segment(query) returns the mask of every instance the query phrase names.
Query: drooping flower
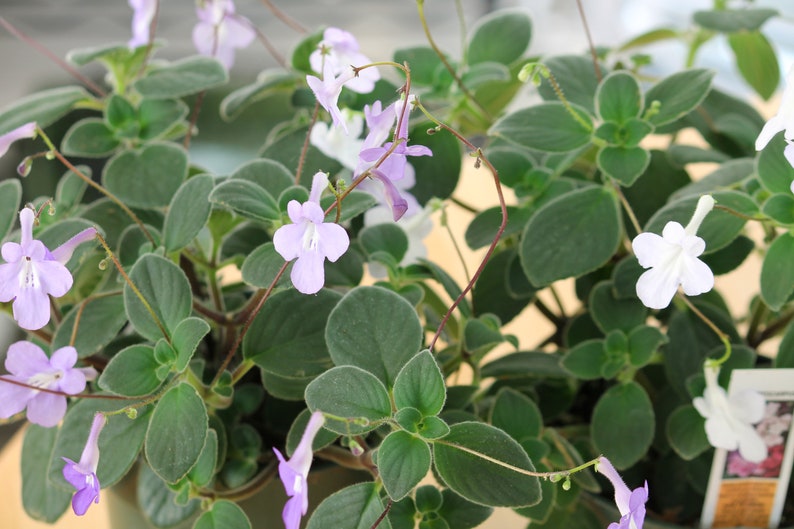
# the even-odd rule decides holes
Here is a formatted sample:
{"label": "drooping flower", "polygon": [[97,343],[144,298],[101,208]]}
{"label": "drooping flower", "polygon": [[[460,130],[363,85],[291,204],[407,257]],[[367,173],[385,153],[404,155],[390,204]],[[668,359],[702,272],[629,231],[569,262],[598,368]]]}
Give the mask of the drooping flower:
{"label": "drooping flower", "polygon": [[714,285],[714,276],[709,267],[698,258],[705,249],[705,241],[696,235],[697,231],[705,216],[714,207],[714,200],[709,194],[700,197],[693,217],[685,228],[673,221],[666,223],[661,236],[653,233],[640,233],[632,242],[632,247],[641,266],[648,269],[640,277],[636,286],[637,295],[645,306],[654,309],[662,309],[668,306],[679,286],[683,287],[684,292],[691,296],[702,294],[712,289]]}
{"label": "drooping flower", "polygon": [[765,411],[765,399],[759,392],[749,389],[737,391],[728,396],[726,391],[718,383],[719,368],[706,365],[704,369],[706,384],[703,396],[693,399],[693,404],[697,411],[706,419],[705,428],[709,442],[712,446],[729,450],[738,450],[741,457],[750,462],[757,463],[766,459],[768,451],[766,444],[753,425],[761,421]]}
{"label": "drooping flower", "polygon": [[[360,67],[373,62],[359,51],[359,45],[352,33],[333,27],[328,27],[323,34],[323,38],[318,47],[310,56],[310,65],[314,71],[325,75],[325,65],[330,66],[333,76],[338,75],[352,66]],[[358,75],[347,84],[348,88],[359,93],[370,93],[374,88],[375,82],[379,80],[380,76],[376,68],[368,68],[360,71]]]}
{"label": "drooping flower", "polygon": [[34,138],[36,135],[36,122],[28,122],[0,136],[0,157],[6,154],[12,143],[18,140],[28,138]]}
{"label": "drooping flower", "polygon": [[[782,95],[780,107],[776,115],[767,121],[756,140],[755,146],[756,150],[763,150],[777,133],[784,131],[784,138],[787,144],[784,154],[791,165],[794,166],[794,144],[791,143],[794,138],[794,66],[792,66],[787,76],[786,82],[786,86]],[[794,182],[791,187],[794,193]]]}
{"label": "drooping flower", "polygon": [[348,68],[344,70],[337,76],[334,75],[330,64],[326,63],[323,72],[323,76],[322,80],[314,76],[307,75],[306,80],[308,85],[314,94],[317,100],[324,109],[331,115],[334,125],[343,129],[347,135],[349,132],[338,105],[338,99],[345,84],[355,77],[352,68]]}
{"label": "drooping flower", "polygon": [[642,529],[646,512],[645,505],[649,496],[647,480],[643,487],[638,487],[632,491],[626,485],[610,461],[602,455],[598,460],[597,471],[607,477],[612,484],[615,492],[614,496],[616,505],[621,515],[619,522],[610,523],[607,529]]}
{"label": "drooping flower", "polygon": [[9,242],[2,245],[1,254],[6,263],[0,265],[0,302],[8,302],[13,300],[13,317],[23,329],[36,330],[47,324],[50,318],[49,296],[58,297],[63,296],[72,286],[72,277],[65,265],[68,261],[77,245],[95,237],[96,231],[93,227],[85,229],[51,252],[45,246],[41,241],[33,239],[32,232],[35,214],[30,208],[23,208],[20,213],[21,236],[19,243]]}
{"label": "drooping flower", "polygon": [[47,392],[15,384],[13,382],[23,383],[33,387],[75,395],[84,391],[87,381],[96,378],[97,372],[92,368],[74,368],[78,358],[77,350],[72,346],[63,347],[54,351],[50,359],[39,346],[27,341],[18,341],[9,346],[5,362],[5,366],[10,375],[0,376],[0,418],[4,419],[16,414],[27,408],[27,419],[31,422],[46,427],[56,426],[63,417],[67,408],[67,400],[65,396]]}
{"label": "drooping flower", "polygon": [[192,35],[194,45],[200,54],[216,58],[229,70],[234,62],[235,50],[247,47],[255,39],[256,35],[251,22],[247,18],[236,14],[233,0],[200,0],[197,10],[198,23],[194,27]]}
{"label": "drooping flower", "polygon": [[341,113],[342,119],[349,134],[344,133],[340,127],[330,126],[324,122],[316,122],[310,131],[310,144],[317,148],[327,156],[338,161],[345,167],[351,170],[355,169],[358,163],[358,157],[363,141],[359,137],[363,131],[364,118],[360,112],[356,112],[349,109],[342,109]]}
{"label": "drooping flower", "polygon": [[66,463],[63,469],[63,476],[76,490],[72,500],[72,508],[76,515],[81,516],[85,514],[92,503],[99,503],[100,484],[96,474],[99,460],[99,449],[98,442],[100,433],[106,422],[106,417],[101,413],[96,413],[93,420],[89,434],[79,462],[77,463],[66,457],[61,457]]}
{"label": "drooping flower", "polygon": [[334,262],[347,251],[349,244],[349,237],[345,229],[337,224],[324,222],[324,212],[320,205],[320,196],[329,183],[326,173],[319,172],[314,175],[309,200],[301,204],[295,200],[290,201],[287,208],[289,217],[292,223],[280,227],[274,234],[273,241],[276,250],[287,262],[296,259],[291,272],[291,280],[296,289],[305,294],[314,294],[324,286],[324,259]]}
{"label": "drooping flower", "polygon": [[301,439],[292,456],[288,461],[278,450],[274,448],[276,455],[280,462],[278,467],[280,478],[290,499],[286,502],[282,515],[286,529],[298,529],[301,517],[306,514],[308,507],[308,492],[307,479],[313,457],[312,442],[324,423],[324,415],[316,410],[311,416]]}
{"label": "drooping flower", "polygon": [[158,0],[128,0],[128,4],[134,10],[132,21],[132,37],[128,42],[129,48],[134,48],[148,44],[150,39],[150,28],[157,10]]}

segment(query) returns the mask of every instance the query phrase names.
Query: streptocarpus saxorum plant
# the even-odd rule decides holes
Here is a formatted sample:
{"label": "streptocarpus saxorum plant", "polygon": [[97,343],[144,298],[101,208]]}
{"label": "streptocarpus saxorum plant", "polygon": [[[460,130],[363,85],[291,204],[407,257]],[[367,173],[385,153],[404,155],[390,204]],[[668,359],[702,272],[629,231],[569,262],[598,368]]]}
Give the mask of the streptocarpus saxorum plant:
{"label": "streptocarpus saxorum plant", "polygon": [[[196,4],[195,57],[160,61],[159,1],[133,1],[132,41],[72,52],[66,69],[80,84],[38,92],[0,112],[0,151],[21,140],[34,151],[6,153],[28,178],[0,181],[0,232],[4,237],[0,295],[30,338],[11,347],[0,393],[13,396],[0,412],[30,419],[23,455],[26,507],[32,516],[52,522],[71,506],[81,515],[129,472],[138,476],[140,509],[154,525],[183,521],[196,527],[252,527],[239,501],[271,483],[287,490],[283,518],[286,527],[433,527],[476,528],[496,507],[510,508],[536,526],[640,526],[665,511],[683,525],[697,518],[702,490],[697,489],[715,445],[755,460],[762,456],[756,427],[764,399],[756,394],[751,409],[735,404],[722,388],[733,368],[792,366],[792,235],[792,169],[785,156],[787,103],[768,126],[751,106],[712,87],[713,71],[693,66],[701,39],[739,24],[747,13],[717,7],[692,19],[703,32],[685,69],[663,76],[621,50],[538,58],[528,54],[533,24],[524,10],[497,11],[475,22],[459,55],[438,48],[420,0],[417,19],[428,39],[382,58],[360,48],[354,35],[336,26],[309,32],[270,2],[264,3],[301,38],[289,56],[244,87],[227,88],[236,52],[258,40],[269,50],[279,50],[231,0],[201,0]],[[234,129],[244,119],[269,132],[255,159],[237,159],[228,175],[198,164],[203,137],[218,127],[217,113]],[[471,210],[465,244],[486,251],[463,281],[453,279],[458,264],[427,257],[421,239],[453,206]],[[757,246],[765,251],[758,298],[734,317],[720,294],[719,277],[737,268]],[[364,472],[309,512],[311,474],[335,465]],[[532,328],[518,337],[504,326],[535,306],[554,328],[547,336]],[[488,181],[488,206],[465,204],[454,191],[462,176]],[[708,147],[680,146],[678,130],[696,129]],[[95,61],[106,69],[103,83],[86,80],[78,70]],[[574,278],[575,312],[559,300],[564,280]],[[770,338],[785,334],[775,361],[758,354]],[[690,163],[719,163],[712,174],[694,182]],[[30,190],[54,166],[59,182],[56,189]],[[752,240],[743,230],[748,221],[762,224],[767,240]],[[40,414],[43,402],[70,403],[65,413]],[[523,108],[519,98],[529,91],[542,101]],[[628,49],[671,33],[658,33],[625,44]],[[767,94],[767,81],[746,74],[752,86]],[[647,146],[651,134],[667,140],[664,150]],[[69,129],[60,138],[52,125],[63,118]],[[645,486],[629,490],[617,472]],[[682,485],[675,477],[685,471],[696,477]],[[73,159],[91,158],[93,171]],[[738,319],[752,322],[741,334]]]}

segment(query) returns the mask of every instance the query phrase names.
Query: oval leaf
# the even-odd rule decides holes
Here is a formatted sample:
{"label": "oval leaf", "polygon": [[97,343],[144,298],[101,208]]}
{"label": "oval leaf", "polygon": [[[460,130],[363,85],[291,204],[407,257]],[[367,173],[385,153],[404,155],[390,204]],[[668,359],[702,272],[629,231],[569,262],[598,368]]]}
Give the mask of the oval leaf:
{"label": "oval leaf", "polygon": [[219,500],[212,504],[211,508],[200,516],[193,525],[193,529],[251,529],[251,524],[245,513],[238,504],[228,500]]}
{"label": "oval leaf", "polygon": [[446,393],[443,375],[430,350],[424,350],[409,361],[397,375],[394,385],[394,401],[398,409],[409,407],[419,410],[423,416],[430,416],[437,415],[443,407],[446,397]]}
{"label": "oval leaf", "polygon": [[217,185],[210,195],[210,201],[250,219],[267,222],[280,219],[281,215],[276,201],[270,193],[256,183],[246,180],[234,178]]}
{"label": "oval leaf", "polygon": [[[538,105],[511,113],[495,123],[489,132],[490,135],[530,149],[546,152],[568,152],[587,145],[592,140],[593,126],[593,118],[582,108],[574,104],[570,106],[577,115],[577,120],[562,103],[552,102]],[[556,125],[552,128],[548,127],[549,122]]]}
{"label": "oval leaf", "polygon": [[380,476],[390,498],[394,501],[399,501],[411,492],[426,475],[430,469],[431,461],[431,451],[426,442],[404,431],[393,431],[384,439],[377,452],[377,464]]}
{"label": "oval leaf", "polygon": [[125,202],[128,206],[146,208],[157,208],[167,206],[187,175],[188,160],[186,152],[182,148],[172,144],[160,143],[152,143],[140,150],[121,152],[109,160],[103,171],[102,180],[109,191]]}
{"label": "oval leaf", "polygon": [[169,205],[163,229],[163,242],[167,252],[178,250],[188,245],[208,221],[211,211],[211,204],[208,199],[215,183],[211,175],[199,174],[185,181],[176,192]]}
{"label": "oval leaf", "polygon": [[775,239],[770,246],[763,262],[760,278],[761,296],[767,305],[775,311],[779,310],[787,301],[794,290],[794,269],[791,265],[794,260],[794,237],[789,233],[784,233]]}
{"label": "oval leaf", "polygon": [[222,64],[214,58],[199,56],[193,56],[152,70],[144,77],[135,82],[134,87],[142,96],[154,99],[176,98],[195,93],[226,83],[228,79],[228,75]]}
{"label": "oval leaf", "polygon": [[645,455],[653,440],[655,428],[655,417],[653,407],[645,390],[635,382],[630,382],[614,386],[603,394],[593,410],[591,429],[592,440],[596,451],[604,454],[619,470],[630,467]]}
{"label": "oval leaf", "polygon": [[669,123],[683,117],[699,105],[709,93],[714,72],[709,70],[701,69],[690,69],[670,75],[652,87],[645,95],[646,112],[655,101],[659,104],[658,112],[648,117],[648,121],[657,126]]}

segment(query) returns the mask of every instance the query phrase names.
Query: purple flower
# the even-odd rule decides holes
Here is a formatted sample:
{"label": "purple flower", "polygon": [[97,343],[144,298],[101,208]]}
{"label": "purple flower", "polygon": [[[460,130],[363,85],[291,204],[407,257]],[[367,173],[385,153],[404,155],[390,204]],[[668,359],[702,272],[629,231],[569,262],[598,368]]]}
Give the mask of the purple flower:
{"label": "purple flower", "polygon": [[646,481],[643,487],[636,488],[632,491],[628,488],[610,461],[606,457],[602,456],[598,459],[597,471],[607,477],[612,484],[615,491],[615,502],[621,515],[621,520],[617,523],[611,523],[607,529],[642,529],[646,512],[645,505],[648,499],[648,487]]}
{"label": "purple flower", "polygon": [[225,66],[227,70],[231,68],[234,62],[235,49],[247,47],[254,39],[256,35],[249,20],[235,13],[235,7],[232,0],[202,0],[197,8],[197,16],[199,21],[194,28],[192,34],[194,45],[200,54],[217,58]]}
{"label": "purple flower", "polygon": [[13,317],[23,329],[38,330],[49,322],[50,314],[49,296],[59,297],[65,294],[72,286],[72,277],[65,265],[71,256],[76,246],[95,237],[96,231],[93,227],[85,229],[51,252],[44,245],[41,241],[33,239],[32,232],[35,214],[30,208],[23,208],[20,214],[21,235],[20,243],[10,242],[3,244],[0,251],[6,263],[0,265],[0,302],[7,302],[13,300]]}
{"label": "purple flower", "polygon": [[99,503],[100,484],[96,474],[99,460],[99,451],[98,440],[102,429],[106,423],[106,417],[101,413],[96,413],[94,417],[87,441],[78,464],[70,459],[62,457],[66,464],[63,469],[63,477],[77,490],[72,499],[72,508],[76,515],[81,516],[85,514],[92,503]]}
{"label": "purple flower", "polygon": [[[324,31],[323,38],[318,47],[310,56],[310,64],[313,70],[325,76],[326,66],[330,67],[332,75],[336,76],[347,70],[352,66],[360,67],[373,62],[360,52],[358,42],[351,33],[334,27],[329,27]],[[375,82],[381,78],[376,68],[368,68],[359,72],[359,74],[347,84],[348,88],[359,93],[370,93],[374,88]]]}
{"label": "purple flower", "polygon": [[324,423],[324,417],[321,412],[315,411],[311,416],[303,435],[291,458],[286,461],[280,452],[274,448],[276,455],[280,462],[278,468],[281,481],[284,485],[287,494],[291,498],[286,502],[282,515],[286,529],[298,529],[301,517],[306,514],[308,506],[308,492],[307,479],[313,457],[312,442]]}
{"label": "purple flower", "polygon": [[29,122],[0,136],[0,157],[6,154],[11,144],[20,139],[30,138],[34,138],[36,134],[36,122]]}
{"label": "purple flower", "polygon": [[276,250],[287,262],[296,259],[291,272],[291,279],[297,290],[305,294],[314,294],[322,288],[324,283],[324,259],[334,262],[349,248],[349,238],[347,232],[337,224],[324,222],[324,212],[320,205],[320,196],[329,183],[326,173],[318,172],[314,176],[309,200],[301,204],[295,200],[288,202],[288,215],[293,224],[282,225],[274,234],[273,241]]}
{"label": "purple flower", "polygon": [[313,92],[317,100],[323,108],[330,113],[335,126],[342,127],[346,134],[348,134],[348,128],[344,120],[338,107],[338,101],[343,85],[355,77],[352,68],[348,68],[344,70],[336,78],[333,72],[330,63],[326,62],[323,71],[323,78],[322,80],[314,76],[307,75],[306,78],[307,83]]}
{"label": "purple flower", "polygon": [[132,37],[128,43],[129,48],[134,48],[148,44],[150,39],[150,28],[157,10],[158,0],[128,0],[128,4],[132,8],[134,12],[132,20]]}
{"label": "purple flower", "polygon": [[63,417],[67,408],[67,400],[65,396],[38,390],[12,383],[17,382],[38,388],[66,393],[72,395],[80,393],[85,389],[87,380],[93,380],[97,374],[93,368],[74,368],[78,355],[74,347],[69,346],[57,349],[49,359],[41,348],[29,341],[18,341],[9,347],[5,362],[5,366],[10,375],[0,377],[0,418],[8,418],[27,408],[27,417],[30,422],[46,427],[56,426]]}

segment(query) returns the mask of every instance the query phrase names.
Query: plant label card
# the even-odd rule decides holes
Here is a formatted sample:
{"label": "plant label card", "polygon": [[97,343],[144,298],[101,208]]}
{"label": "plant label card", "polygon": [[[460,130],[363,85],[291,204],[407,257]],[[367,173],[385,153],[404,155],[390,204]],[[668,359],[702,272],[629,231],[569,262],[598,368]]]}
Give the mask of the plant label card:
{"label": "plant label card", "polygon": [[768,452],[767,458],[758,463],[748,462],[739,455],[738,451],[716,450],[713,461],[701,519],[701,528],[776,528],[779,524],[794,460],[794,437],[791,433],[794,408],[794,369],[738,369],[733,371],[728,391],[729,396],[744,389],[752,389],[761,393],[766,399],[765,415],[755,427],[767,446]]}

